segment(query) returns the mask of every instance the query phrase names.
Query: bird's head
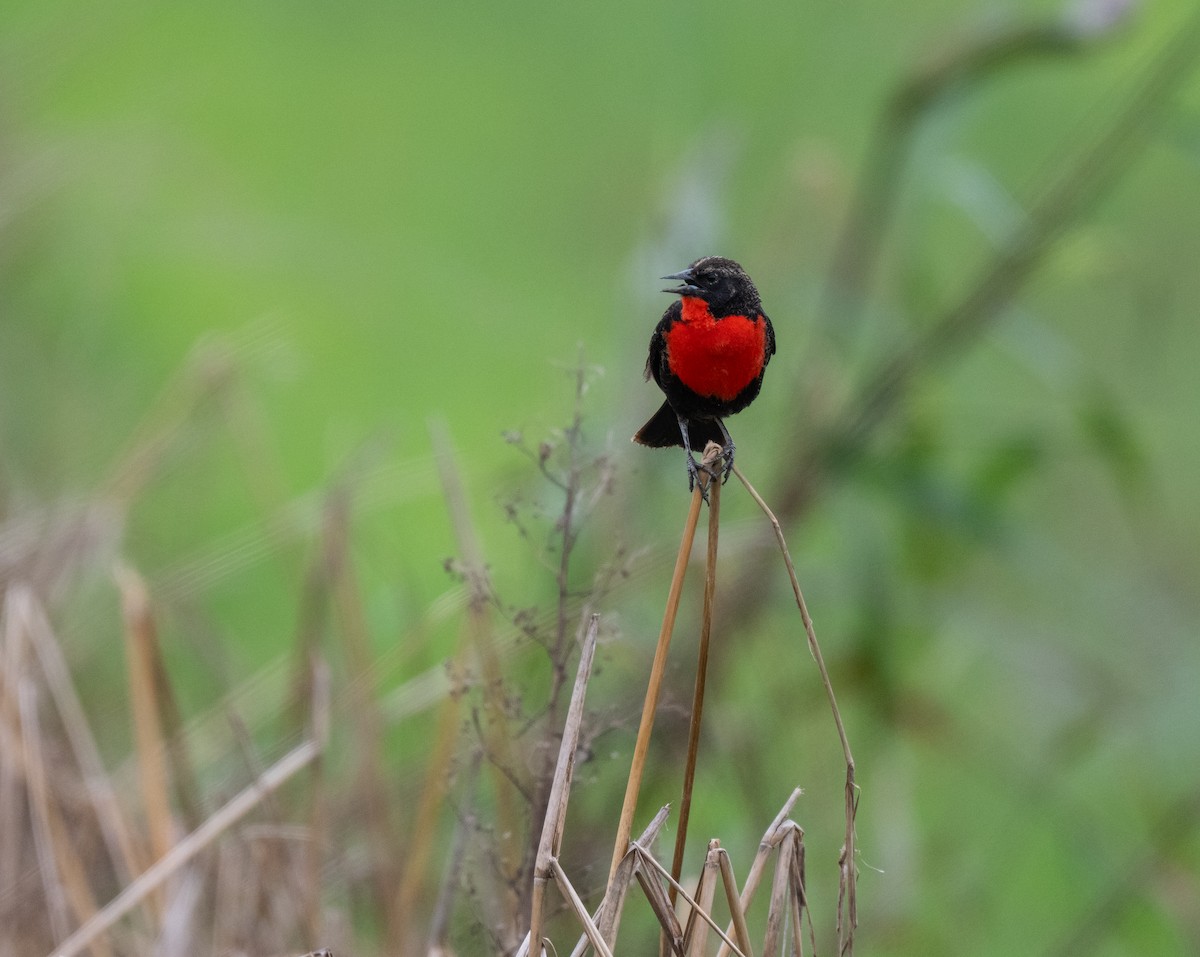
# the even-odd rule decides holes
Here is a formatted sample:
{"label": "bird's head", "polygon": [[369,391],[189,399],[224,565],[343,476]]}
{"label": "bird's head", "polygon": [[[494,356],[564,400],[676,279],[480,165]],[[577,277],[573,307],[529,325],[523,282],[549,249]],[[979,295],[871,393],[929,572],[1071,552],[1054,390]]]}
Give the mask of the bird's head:
{"label": "bird's head", "polygon": [[663,291],[685,297],[693,297],[705,300],[713,314],[718,316],[736,314],[752,315],[762,309],[758,292],[751,279],[737,262],[723,257],[705,257],[695,261],[683,271],[662,278],[679,281],[681,285]]}

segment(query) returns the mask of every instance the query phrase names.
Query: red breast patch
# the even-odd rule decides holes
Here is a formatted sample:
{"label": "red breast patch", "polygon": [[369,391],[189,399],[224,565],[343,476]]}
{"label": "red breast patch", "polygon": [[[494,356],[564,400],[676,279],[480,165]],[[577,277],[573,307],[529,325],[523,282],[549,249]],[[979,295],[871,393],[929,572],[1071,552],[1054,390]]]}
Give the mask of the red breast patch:
{"label": "red breast patch", "polygon": [[723,401],[731,401],[761,373],[765,355],[765,322],[761,316],[750,317],[735,315],[714,319],[705,300],[695,297],[682,297],[682,316],[665,335],[669,368],[688,388],[700,395],[714,397]]}

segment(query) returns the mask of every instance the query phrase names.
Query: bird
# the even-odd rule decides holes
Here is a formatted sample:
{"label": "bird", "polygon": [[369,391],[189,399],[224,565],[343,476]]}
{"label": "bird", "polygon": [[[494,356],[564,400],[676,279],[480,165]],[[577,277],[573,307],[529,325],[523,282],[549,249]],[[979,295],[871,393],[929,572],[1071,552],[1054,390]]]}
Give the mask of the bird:
{"label": "bird", "polygon": [[759,292],[748,274],[736,261],[712,255],[697,260],[681,271],[661,278],[680,282],[679,286],[662,291],[679,296],[665,311],[650,339],[645,379],[653,378],[666,397],[660,409],[633,435],[633,442],[653,448],[684,447],[690,492],[695,488],[699,468],[692,451],[702,451],[710,440],[722,445],[725,482],[733,467],[736,447],[722,419],[745,409],[759,395],[766,367],[776,349],[773,325],[763,310]]}

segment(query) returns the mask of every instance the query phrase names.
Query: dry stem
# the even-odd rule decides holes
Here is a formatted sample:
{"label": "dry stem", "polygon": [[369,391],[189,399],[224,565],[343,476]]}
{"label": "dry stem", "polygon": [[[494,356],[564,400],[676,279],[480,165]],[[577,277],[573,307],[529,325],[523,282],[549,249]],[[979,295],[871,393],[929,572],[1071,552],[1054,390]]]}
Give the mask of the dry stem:
{"label": "dry stem", "polygon": [[[610,882],[629,845],[629,840],[657,706],[660,696],[667,655],[681,596],[683,582],[694,539],[695,531],[703,498],[703,483],[697,482],[692,497],[675,566],[650,675],[619,823],[609,875]],[[707,453],[703,464],[711,467]]]}
{"label": "dry stem", "polygon": [[322,668],[315,685],[312,736],[288,754],[203,823],[200,827],[175,844],[167,856],[158,860],[124,889],[97,914],[85,922],[56,949],[54,957],[75,957],[149,895],[153,893],[197,855],[214,843],[219,836],[259,805],[265,796],[272,793],[319,757],[328,739],[328,679]]}
{"label": "dry stem", "polygon": [[529,938],[532,953],[540,953],[542,916],[546,884],[551,873],[551,863],[559,855],[575,761],[583,720],[583,707],[595,653],[600,616],[593,614],[590,619],[580,657],[576,679],[569,706],[535,862],[531,903]]}
{"label": "dry stem", "polygon": [[779,521],[769,507],[735,464],[733,471],[770,521],[785,562],[805,631],[810,652],[816,662],[833,716],[846,763],[845,800],[845,836],[839,862],[841,873],[839,888],[837,932],[839,953],[849,955],[853,953],[854,932],[857,925],[856,896],[855,835],[855,821],[857,806],[857,786],[855,782],[855,764],[827,668],[824,662],[811,620]]}
{"label": "dry stem", "polygon": [[[712,480],[708,473],[702,470],[700,476],[708,491],[710,508],[709,514],[705,580],[701,629],[699,643],[697,668],[691,714],[683,785],[671,874],[678,881],[681,875],[690,815],[706,682],[716,585],[716,566],[718,547],[720,493],[723,482]],[[712,449],[706,447],[705,461],[712,457],[715,469],[722,462],[721,449],[714,443],[709,443]],[[676,897],[673,887],[668,894],[673,905]]]}

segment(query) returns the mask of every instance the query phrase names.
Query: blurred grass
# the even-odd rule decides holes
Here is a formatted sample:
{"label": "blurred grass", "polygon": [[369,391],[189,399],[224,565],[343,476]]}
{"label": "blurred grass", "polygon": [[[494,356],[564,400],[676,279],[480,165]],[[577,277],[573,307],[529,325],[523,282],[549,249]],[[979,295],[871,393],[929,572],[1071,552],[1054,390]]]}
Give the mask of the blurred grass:
{"label": "blurred grass", "polygon": [[[1028,189],[1107,116],[1125,81],[1179,27],[1186,3],[1140,8],[1128,26],[1093,51],[1008,72],[941,105],[919,134],[870,304],[866,331],[851,343],[820,324],[818,292],[870,132],[886,93],[914,63],[992,16],[1053,15],[1058,4],[159,5],[10,2],[0,9],[0,507],[8,520],[97,489],[198,342],[235,351],[229,387],[183,433],[165,468],[133,504],[119,545],[167,598],[163,630],[168,665],[193,713],[289,648],[318,515],[312,504],[276,545],[258,523],[341,475],[374,476],[352,532],[375,648],[407,676],[446,655],[453,628],[432,624],[429,645],[394,648],[451,587],[440,562],[455,549],[432,466],[427,421],[448,421],[501,593],[517,602],[548,602],[553,589],[531,566],[495,501],[525,487],[528,464],[499,439],[511,427],[535,440],[568,418],[571,364],[581,343],[586,361],[605,367],[588,395],[587,437],[622,462],[623,526],[591,527],[587,558],[607,554],[610,527],[648,530],[661,544],[683,514],[674,457],[627,449],[627,439],[656,396],[640,379],[646,338],[661,307],[656,277],[714,251],[748,264],[779,330],[780,352],[755,409],[735,421],[740,459],[750,476],[773,475],[786,441],[818,416],[788,404],[793,381],[832,407],[867,360],[924,325],[970,283],[1022,212]],[[1146,843],[1170,796],[1193,787],[1200,443],[1195,426],[1199,93],[1194,77],[1139,162],[1086,220],[1072,227],[1003,321],[975,352],[923,383],[861,469],[836,488],[792,540],[827,653],[854,701],[862,785],[863,916],[868,949],[1008,953],[1014,941],[1052,945]],[[788,787],[839,777],[821,708],[793,701],[804,670],[761,672],[778,657],[787,606],[744,637],[714,707],[727,711],[720,748],[755,769],[734,801],[698,807],[693,832],[755,841]],[[88,576],[60,613],[92,713],[117,717],[116,596],[99,573]],[[1195,829],[1175,871],[1151,884],[1100,952],[1184,953],[1200,933],[1162,884],[1195,888]],[[636,676],[666,570],[658,554],[645,566],[644,593],[619,595],[630,658],[618,660]],[[775,758],[745,753],[773,725],[756,699],[797,707],[783,754],[804,756],[778,775]],[[728,496],[728,542],[758,548],[753,513]],[[838,807],[809,831],[813,860],[833,861]],[[669,753],[647,799],[674,799]],[[119,760],[126,731],[107,727],[107,755]],[[395,745],[419,754],[419,733]]]}

